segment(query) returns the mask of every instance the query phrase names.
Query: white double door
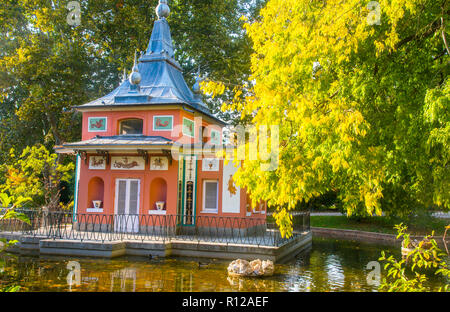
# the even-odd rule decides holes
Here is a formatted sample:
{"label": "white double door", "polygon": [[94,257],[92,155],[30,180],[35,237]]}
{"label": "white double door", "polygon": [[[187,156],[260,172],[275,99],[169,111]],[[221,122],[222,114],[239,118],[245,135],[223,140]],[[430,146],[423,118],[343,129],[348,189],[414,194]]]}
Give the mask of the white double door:
{"label": "white double door", "polygon": [[116,232],[122,232],[135,233],[139,231],[139,210],[140,188],[140,179],[116,179],[115,204],[115,224],[114,228]]}

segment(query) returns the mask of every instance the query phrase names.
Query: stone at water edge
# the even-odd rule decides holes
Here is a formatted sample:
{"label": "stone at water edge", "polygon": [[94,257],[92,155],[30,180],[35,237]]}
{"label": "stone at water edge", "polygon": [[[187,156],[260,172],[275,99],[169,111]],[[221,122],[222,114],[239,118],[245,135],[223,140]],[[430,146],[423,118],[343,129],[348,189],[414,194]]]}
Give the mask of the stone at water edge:
{"label": "stone at water edge", "polygon": [[274,265],[272,261],[268,260],[261,261],[259,258],[250,262],[246,260],[240,259],[232,261],[229,265],[227,270],[230,275],[253,276],[269,276],[273,274],[274,270]]}
{"label": "stone at water edge", "polygon": [[262,261],[262,269],[264,273],[264,275],[268,276],[269,275],[273,275],[274,271],[274,264],[273,262],[269,260],[264,260],[266,261]]}

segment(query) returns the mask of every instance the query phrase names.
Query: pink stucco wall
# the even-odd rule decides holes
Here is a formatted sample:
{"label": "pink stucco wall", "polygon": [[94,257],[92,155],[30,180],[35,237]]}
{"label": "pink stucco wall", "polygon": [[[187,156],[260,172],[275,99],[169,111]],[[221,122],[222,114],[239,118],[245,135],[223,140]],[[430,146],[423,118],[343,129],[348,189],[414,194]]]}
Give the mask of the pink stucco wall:
{"label": "pink stucco wall", "polygon": [[[208,122],[204,119],[194,115],[191,113],[178,109],[172,110],[144,111],[112,111],[90,112],[83,112],[82,129],[82,140],[88,140],[98,135],[103,136],[113,136],[119,134],[119,123],[121,120],[134,118],[143,119],[144,126],[143,129],[143,135],[150,136],[161,136],[175,141],[179,140],[180,143],[194,143],[198,142],[199,136],[199,130],[200,126],[209,127],[219,132],[222,137],[222,129],[218,126]],[[153,131],[153,116],[173,116],[173,122],[174,126],[172,131]],[[105,131],[89,132],[88,125],[88,120],[93,117],[107,117],[107,130]],[[195,122],[195,133],[194,138],[183,136],[181,126],[183,118],[186,118]]]}
{"label": "pink stucco wall", "polygon": [[[151,189],[151,185],[161,185],[162,179],[166,184],[166,214],[171,215],[177,214],[178,162],[175,158],[167,171],[151,171],[149,162],[146,163],[145,170],[111,170],[111,164],[107,165],[105,170],[89,170],[89,159],[81,161],[77,213],[87,213],[87,208],[93,208],[92,199],[102,199],[103,214],[110,215],[115,214],[115,192],[117,179],[140,179],[139,215],[149,215],[148,210],[154,210],[155,197],[160,192]],[[196,143],[199,139],[199,128],[211,126],[205,119],[200,119],[192,114],[181,109],[173,110],[168,109],[157,111],[115,111],[83,112],[83,125],[82,140],[89,140],[97,135],[106,136],[119,135],[119,120],[131,118],[139,118],[144,120],[143,135],[152,136],[162,136],[181,143]],[[236,217],[265,220],[265,214],[253,213],[248,217],[247,212],[248,196],[244,189],[240,189],[240,213],[222,213],[223,160],[219,164],[219,172],[202,172],[202,159],[197,161],[197,181],[196,216],[213,216]],[[203,212],[203,180],[219,180],[218,212],[213,214]],[[166,116],[173,115],[174,131],[153,131],[153,116]],[[88,117],[107,117],[107,130],[103,132],[88,132]],[[184,117],[195,121],[195,134],[194,138],[182,136],[181,127],[176,127],[181,124]],[[93,182],[101,179],[102,185],[97,184],[93,187]],[[221,128],[216,125],[214,129],[222,133]],[[164,156],[156,153],[148,156]],[[114,156],[124,156],[126,155],[114,154]],[[128,154],[125,156],[142,156]]]}

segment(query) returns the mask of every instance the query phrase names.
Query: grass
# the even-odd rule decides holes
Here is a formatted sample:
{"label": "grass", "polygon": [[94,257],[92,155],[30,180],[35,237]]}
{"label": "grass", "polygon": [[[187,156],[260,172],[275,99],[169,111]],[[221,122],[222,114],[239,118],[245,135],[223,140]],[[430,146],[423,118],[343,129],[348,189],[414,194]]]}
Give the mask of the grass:
{"label": "grass", "polygon": [[450,224],[450,220],[427,217],[417,218],[414,220],[405,221],[398,218],[375,217],[360,219],[347,218],[346,216],[311,216],[310,222],[312,227],[344,229],[364,231],[391,234],[398,234],[394,227],[396,224],[403,223],[408,226],[408,232],[414,235],[423,235],[430,234],[434,230],[436,235],[443,235],[446,225]]}

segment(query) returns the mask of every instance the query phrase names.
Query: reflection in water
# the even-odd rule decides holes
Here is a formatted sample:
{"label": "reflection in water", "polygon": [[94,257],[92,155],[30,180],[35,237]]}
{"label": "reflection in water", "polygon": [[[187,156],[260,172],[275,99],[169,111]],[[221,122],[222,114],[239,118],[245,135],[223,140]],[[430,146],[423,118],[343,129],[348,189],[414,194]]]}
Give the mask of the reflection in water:
{"label": "reflection in water", "polygon": [[[111,286],[110,290],[111,292],[115,291],[126,292],[135,292],[136,290],[136,269],[132,268],[123,268],[125,269],[118,270],[111,273]],[[117,286],[120,285],[119,289],[115,286]],[[115,283],[116,280],[119,283]]]}
{"label": "reflection in water", "polygon": [[[399,256],[399,250],[390,248],[351,242],[317,239],[313,239],[313,248],[285,264],[277,264],[274,275],[270,277],[252,278],[230,278],[227,274],[228,261],[220,261],[210,260],[208,264],[200,266],[197,259],[161,259],[125,258],[106,260],[79,258],[56,258],[6,257],[4,272],[0,274],[0,287],[13,284],[22,286],[22,291],[65,291],[132,292],[136,291],[153,292],[167,291],[186,292],[256,291],[375,291],[376,287],[367,285],[366,276],[367,272],[366,267],[367,263],[378,259],[381,251],[387,249],[396,256]],[[79,272],[74,271],[77,267],[74,262],[79,263]],[[69,284],[68,280],[74,281],[79,278],[76,283]],[[72,271],[73,277],[67,278]],[[69,261],[73,264],[68,267]]]}
{"label": "reflection in water", "polygon": [[333,254],[334,255],[328,255],[326,260],[325,262],[325,266],[328,277],[328,283],[330,290],[338,290],[344,285],[345,279],[345,278],[340,260],[338,256]]}

